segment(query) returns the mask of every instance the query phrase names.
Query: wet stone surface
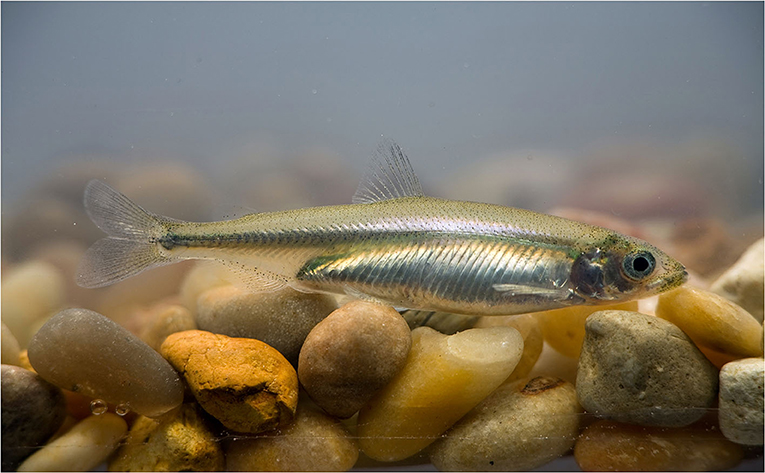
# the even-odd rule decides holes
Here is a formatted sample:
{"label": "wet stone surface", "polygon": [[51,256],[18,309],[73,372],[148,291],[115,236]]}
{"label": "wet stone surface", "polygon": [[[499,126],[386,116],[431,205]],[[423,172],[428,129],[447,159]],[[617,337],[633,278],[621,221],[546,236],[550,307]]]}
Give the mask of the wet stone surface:
{"label": "wet stone surface", "polygon": [[43,378],[60,387],[115,404],[125,405],[131,410],[143,415],[158,416],[181,404],[183,397],[183,385],[176,371],[158,353],[137,337],[111,320],[95,312],[83,309],[68,309],[58,313],[39,330],[32,340],[28,351],[31,364]]}

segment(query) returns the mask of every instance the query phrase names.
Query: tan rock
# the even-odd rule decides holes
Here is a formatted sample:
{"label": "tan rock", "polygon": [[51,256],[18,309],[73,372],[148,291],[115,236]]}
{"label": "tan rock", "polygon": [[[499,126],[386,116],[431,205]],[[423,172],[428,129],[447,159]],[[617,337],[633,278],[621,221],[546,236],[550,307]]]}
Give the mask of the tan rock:
{"label": "tan rock", "polygon": [[196,261],[185,276],[181,284],[179,291],[181,303],[190,311],[194,317],[197,313],[197,302],[200,295],[204,292],[215,287],[231,285],[234,277],[226,267],[219,263],[204,261]]}
{"label": "tan rock", "polygon": [[226,465],[221,445],[207,427],[196,403],[188,403],[156,419],[141,416],[133,424],[126,440],[109,463],[109,471],[222,471]]}
{"label": "tan rock", "polygon": [[312,399],[329,414],[342,418],[348,418],[360,409],[376,392],[387,384],[404,366],[411,344],[411,337],[408,325],[395,309],[384,305],[360,301],[353,301],[334,311],[311,330],[300,352],[298,367],[299,380]]}
{"label": "tan rock", "polygon": [[20,364],[20,352],[21,352],[19,344],[15,337],[4,323],[2,323],[2,338],[0,342],[0,347],[2,350],[1,360],[3,364],[7,364],[19,366]]}
{"label": "tan rock", "polygon": [[578,358],[585,335],[585,322],[590,315],[596,312],[606,310],[615,310],[638,311],[638,301],[630,301],[624,303],[600,306],[574,306],[536,313],[544,339],[549,345],[562,354],[571,358]]}
{"label": "tan rock", "polygon": [[376,394],[359,413],[357,430],[362,450],[371,458],[384,461],[397,461],[415,454],[427,446],[507,379],[521,358],[523,347],[523,339],[517,330],[509,327],[498,327],[467,330],[450,336],[441,334],[427,327],[421,327],[412,331],[412,347],[403,370],[384,388]]}
{"label": "tan rock", "polygon": [[418,327],[425,326],[432,328],[444,334],[451,335],[461,331],[473,328],[481,317],[475,316],[434,311],[420,310],[407,310],[400,313],[412,330]]}
{"label": "tan rock", "polygon": [[147,315],[148,321],[140,335],[140,338],[158,352],[161,346],[164,341],[170,334],[183,331],[196,329],[197,327],[193,317],[188,309],[178,304],[166,303],[158,303],[150,308]]}
{"label": "tan rock", "polygon": [[537,468],[561,456],[571,449],[578,434],[580,414],[582,410],[577,401],[575,389],[573,385],[557,378],[537,377],[504,384],[461,419],[440,439],[431,448],[431,461],[441,471],[525,471]]}
{"label": "tan rock", "polygon": [[763,328],[747,311],[716,294],[686,285],[661,295],[655,315],[671,322],[685,332],[697,345],[719,353],[738,358],[763,356]]}
{"label": "tan rock", "polygon": [[602,420],[591,425],[582,432],[574,447],[574,456],[580,468],[585,471],[723,471],[735,467],[744,456],[741,447],[724,438],[718,429],[704,424],[695,424],[691,426],[680,428],[647,427]]}
{"label": "tan rock", "polygon": [[203,408],[230,429],[241,432],[257,433],[271,430],[289,423],[293,418],[297,404],[298,386],[297,374],[288,361],[275,349],[258,340],[243,338],[234,338],[198,330],[173,333],[166,339],[161,348],[162,355],[183,375],[197,400]]}
{"label": "tan rock", "polygon": [[505,326],[517,329],[523,338],[523,349],[522,356],[511,375],[507,379],[504,383],[509,383],[525,377],[530,373],[539,359],[543,349],[544,342],[539,322],[535,314],[522,314],[511,316],[489,316],[481,317],[474,326],[477,328],[484,328],[498,326]]}
{"label": "tan rock", "polygon": [[228,471],[346,471],[353,467],[359,455],[359,448],[356,440],[351,437],[340,421],[334,419],[319,411],[301,405],[298,409],[294,422],[278,431],[255,438],[237,439],[229,444],[226,454],[226,466]]}
{"label": "tan rock", "polygon": [[745,309],[759,322],[763,323],[763,306],[765,298],[765,239],[760,239],[749,247],[739,260],[724,273],[711,285],[710,290],[724,297]]}
{"label": "tan rock", "polygon": [[749,358],[732,362],[725,365],[720,372],[719,407],[719,416],[720,428],[725,437],[734,442],[746,445],[763,445],[763,429],[765,424],[764,413],[764,395],[765,361],[761,358]]}
{"label": "tan rock", "polygon": [[91,416],[79,422],[67,432],[42,448],[23,462],[17,471],[90,471],[106,460],[111,453],[115,451],[120,441],[127,432],[127,424],[121,417],[110,413],[106,413],[99,416]]}

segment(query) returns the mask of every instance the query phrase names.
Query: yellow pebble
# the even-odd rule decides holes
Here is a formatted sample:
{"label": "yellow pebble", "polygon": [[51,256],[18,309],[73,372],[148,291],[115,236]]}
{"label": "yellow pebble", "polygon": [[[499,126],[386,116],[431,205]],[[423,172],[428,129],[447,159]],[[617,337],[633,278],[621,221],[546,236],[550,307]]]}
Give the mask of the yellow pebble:
{"label": "yellow pebble", "polygon": [[[762,356],[763,328],[752,315],[737,305],[714,293],[689,286],[683,286],[660,296],[656,311],[657,316],[669,321],[685,332],[702,351],[706,349],[721,355],[728,355],[727,359],[734,358],[757,357]],[[724,361],[727,357],[720,357],[720,362]]]}
{"label": "yellow pebble", "polygon": [[510,383],[525,377],[529,374],[539,358],[543,348],[543,339],[539,321],[535,314],[523,314],[511,316],[485,316],[480,318],[474,328],[480,328],[500,326],[505,326],[514,328],[519,331],[523,338],[524,344],[521,358],[511,375],[505,382],[505,384]]}
{"label": "yellow pebble", "polygon": [[539,321],[543,336],[545,341],[558,352],[570,358],[578,358],[580,353],[585,334],[585,321],[592,313],[604,310],[638,311],[638,301],[630,301],[623,303],[610,305],[588,306],[573,306],[554,310],[539,312],[535,314]]}

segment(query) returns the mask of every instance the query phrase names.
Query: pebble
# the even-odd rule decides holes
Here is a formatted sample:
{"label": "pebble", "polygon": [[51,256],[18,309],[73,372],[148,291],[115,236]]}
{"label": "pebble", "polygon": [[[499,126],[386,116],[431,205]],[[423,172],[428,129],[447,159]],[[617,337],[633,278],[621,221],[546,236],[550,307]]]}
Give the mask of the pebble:
{"label": "pebble", "polygon": [[31,338],[34,334],[33,326],[50,315],[64,303],[64,283],[60,272],[50,264],[38,261],[30,261],[14,267],[3,274],[2,283],[2,298],[0,299],[2,307],[2,321],[16,338],[21,348],[26,348]]}
{"label": "pebble", "polygon": [[179,288],[179,295],[181,302],[190,312],[195,318],[197,313],[197,302],[199,297],[203,292],[216,287],[230,285],[233,281],[233,275],[224,265],[209,261],[198,260],[194,262],[192,267],[185,276]]}
{"label": "pebble", "polygon": [[119,443],[127,432],[127,423],[120,416],[110,413],[106,413],[98,416],[93,415],[79,422],[67,432],[51,442],[35,453],[22,463],[17,471],[90,471],[106,460],[116,449]]}
{"label": "pebble", "polygon": [[177,408],[158,418],[139,417],[132,426],[126,440],[109,463],[109,471],[222,471],[225,466],[225,461],[220,443],[208,428],[197,404],[189,403]]}
{"label": "pebble", "polygon": [[580,414],[582,410],[577,401],[575,386],[558,378],[538,377],[504,384],[452,427],[431,449],[431,461],[439,471],[523,471],[535,469],[563,455],[571,449],[578,434]]}
{"label": "pebble", "polygon": [[148,314],[148,321],[140,334],[141,339],[156,351],[159,351],[161,346],[164,341],[170,334],[183,331],[197,329],[196,322],[188,309],[178,304],[166,303],[159,303],[149,309]]}
{"label": "pebble", "polygon": [[277,350],[258,340],[246,338],[234,338],[199,330],[172,333],[161,346],[161,353],[185,378],[193,394],[201,406],[226,427],[237,432],[259,433],[283,426],[292,421],[297,406],[298,390],[297,374],[292,366]]}
{"label": "pebble", "polygon": [[481,317],[475,316],[434,311],[420,310],[406,310],[401,313],[411,330],[421,326],[427,326],[447,335],[451,335],[461,331],[473,328]]}
{"label": "pebble", "polygon": [[230,285],[213,288],[199,295],[196,319],[199,329],[234,337],[251,338],[259,340],[275,348],[295,366],[297,363],[301,346],[311,329],[333,311],[337,306],[334,299],[328,295],[303,293],[290,288],[269,292],[253,292]]}
{"label": "pebble", "polygon": [[403,370],[384,388],[377,393],[359,413],[357,430],[362,450],[371,458],[382,461],[395,461],[407,458],[425,448],[507,379],[521,358],[523,347],[523,339],[518,331],[509,327],[498,327],[467,330],[450,336],[445,335],[427,327],[421,327],[412,331],[412,347]]}
{"label": "pebble", "polygon": [[710,290],[733,302],[747,311],[759,322],[763,322],[763,309],[765,297],[765,239],[760,239],[749,247],[736,263],[711,284]]}
{"label": "pebble", "polygon": [[43,444],[59,429],[66,417],[66,404],[61,390],[47,382],[36,374],[23,368],[3,364],[1,368],[2,386],[0,399],[2,403],[2,471],[14,471],[21,462]]}
{"label": "pebble", "polygon": [[386,385],[404,366],[411,344],[410,329],[406,322],[396,310],[388,306],[361,301],[353,301],[332,312],[329,316],[317,324],[308,335],[300,352],[298,367],[298,378],[313,401],[331,415],[341,418],[351,417],[380,389]]}
{"label": "pebble", "polygon": [[0,361],[1,359],[2,364],[14,365],[18,366],[20,363],[19,358],[21,350],[18,342],[13,334],[3,322],[0,342],[1,356]]}
{"label": "pebble", "polygon": [[585,325],[586,333],[578,368],[576,387],[580,403],[588,412],[623,422],[670,427],[686,426],[698,420],[716,399],[718,383],[718,371],[704,356],[681,330],[666,320],[634,312],[612,311],[597,312],[589,317]]}
{"label": "pebble", "polygon": [[578,359],[568,357],[563,355],[548,344],[544,342],[542,351],[536,363],[528,374],[529,377],[544,376],[548,376],[560,378],[575,385],[577,377]]}
{"label": "pebble", "polygon": [[536,313],[544,339],[550,346],[565,356],[578,359],[585,335],[585,322],[590,315],[596,312],[606,310],[621,310],[638,312],[638,301],[630,301],[624,303],[602,306],[574,306]]}
{"label": "pebble", "polygon": [[525,377],[530,373],[539,359],[543,349],[544,342],[540,326],[537,317],[533,314],[521,314],[510,316],[485,316],[480,318],[475,325],[476,328],[483,328],[499,326],[505,326],[517,329],[523,338],[523,351],[520,360],[511,374],[504,383],[509,383]]}
{"label": "pebble", "polygon": [[359,449],[357,441],[351,437],[341,422],[319,411],[304,407],[301,403],[293,423],[272,433],[255,438],[236,439],[229,444],[226,453],[226,467],[228,471],[346,471],[353,467],[359,457]]}
{"label": "pebble", "polygon": [[763,445],[764,413],[764,396],[763,385],[765,374],[765,361],[761,358],[749,358],[732,362],[723,366],[720,372],[719,399],[719,416],[720,428],[725,437],[734,442],[746,445]]}
{"label": "pebble", "polygon": [[686,285],[661,295],[656,309],[656,315],[674,324],[689,336],[697,346],[725,355],[731,358],[760,357],[763,353],[763,328],[748,312],[723,297],[711,292]]}
{"label": "pebble", "polygon": [[43,378],[60,387],[115,404],[127,406],[136,413],[152,417],[160,415],[181,404],[183,397],[183,384],[174,369],[155,351],[134,335],[111,320],[98,313],[84,309],[68,309],[58,313],[47,322],[33,338],[28,349],[29,359],[33,367]]}
{"label": "pebble", "polygon": [[574,456],[577,463],[583,471],[722,471],[730,469],[739,464],[743,457],[743,451],[741,447],[725,439],[718,429],[701,424],[680,428],[670,428],[639,426],[620,423],[608,420],[601,420],[587,427],[581,434],[574,448]]}

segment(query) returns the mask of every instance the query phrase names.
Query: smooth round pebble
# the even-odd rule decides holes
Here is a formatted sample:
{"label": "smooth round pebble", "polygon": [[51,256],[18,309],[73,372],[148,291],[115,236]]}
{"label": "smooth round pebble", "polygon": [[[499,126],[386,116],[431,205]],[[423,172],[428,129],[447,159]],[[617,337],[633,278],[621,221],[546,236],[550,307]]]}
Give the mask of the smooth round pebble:
{"label": "smooth round pebble", "polygon": [[176,304],[161,303],[154,306],[149,310],[148,319],[149,319],[140,335],[141,339],[156,351],[159,351],[161,346],[164,341],[170,334],[183,331],[197,329],[196,322],[188,309],[180,305]]}
{"label": "smooth round pebble", "polygon": [[229,444],[226,453],[226,466],[228,471],[346,471],[353,467],[359,455],[359,448],[356,440],[351,437],[340,421],[333,419],[324,413],[302,406],[298,408],[294,422],[276,432],[255,438],[236,439]]}
{"label": "smooth round pebble", "polygon": [[313,401],[331,415],[342,418],[349,418],[362,407],[378,390],[386,385],[404,366],[411,344],[411,338],[409,326],[399,313],[391,307],[379,304],[360,301],[353,301],[334,311],[310,331],[300,352],[298,367],[298,378]]}
{"label": "smooth round pebble", "polygon": [[238,432],[259,433],[285,425],[292,420],[297,406],[298,390],[297,374],[292,366],[277,350],[258,340],[246,338],[235,338],[198,330],[172,333],[161,346],[161,353],[185,378],[194,396],[202,407],[226,427]]}
{"label": "smooth round pebble", "polygon": [[719,393],[719,418],[720,428],[725,437],[734,442],[747,445],[763,445],[764,413],[764,394],[763,386],[765,375],[765,361],[761,358],[751,358],[735,361],[724,365],[720,372]]}
{"label": "smooth round pebble", "polygon": [[0,344],[1,354],[1,360],[2,364],[14,365],[18,366],[20,363],[19,358],[21,350],[18,342],[13,334],[3,322],[2,324],[2,328]]}
{"label": "smooth round pebble", "polygon": [[765,239],[760,239],[749,247],[737,262],[718,278],[710,287],[711,291],[720,295],[740,306],[752,315],[759,323],[763,322],[763,309],[765,297]]}
{"label": "smooth round pebble", "polygon": [[17,471],[90,471],[106,460],[116,449],[119,443],[128,431],[126,420],[115,414],[107,413],[97,416],[93,415],[81,421],[65,433],[42,448],[24,461]]}
{"label": "smooth round pebble", "polygon": [[579,401],[588,412],[620,421],[645,425],[676,427],[687,425],[699,419],[715,401],[718,387],[718,371],[679,328],[663,319],[634,312],[620,311],[603,311],[592,314],[586,322],[586,334],[578,367],[576,385]]}
{"label": "smooth round pebble", "polygon": [[2,321],[16,338],[21,348],[26,348],[34,333],[35,324],[43,320],[60,307],[64,301],[64,282],[60,273],[55,267],[48,263],[37,261],[29,261],[14,267],[2,275],[2,297],[0,301],[2,308]]}
{"label": "smooth round pebble", "polygon": [[439,440],[431,447],[431,462],[441,471],[523,471],[535,469],[570,451],[578,434],[579,418],[582,410],[576,398],[576,391],[573,385],[558,378],[538,377],[531,379],[523,379],[501,386],[459,421]]}
{"label": "smooth round pebble", "polygon": [[290,288],[269,292],[253,292],[231,285],[214,288],[204,292],[198,298],[196,321],[200,329],[233,337],[257,339],[275,348],[287,358],[293,365],[297,363],[301,346],[311,329],[333,311],[337,306],[333,298],[323,294],[302,293]]}
{"label": "smooth round pebble", "polygon": [[427,327],[421,327],[412,331],[412,347],[404,367],[389,384],[377,393],[359,413],[357,431],[362,451],[371,458],[382,461],[398,461],[413,455],[425,448],[507,379],[521,358],[523,347],[523,339],[518,331],[509,327],[497,327],[468,330],[448,336]]}
{"label": "smooth round pebble", "polygon": [[126,440],[109,463],[109,471],[222,471],[225,466],[225,461],[220,443],[208,428],[196,403],[187,403],[158,418],[139,417],[132,426]]}
{"label": "smooth round pebble", "polygon": [[689,336],[696,345],[737,358],[752,357],[760,357],[763,353],[763,328],[753,316],[737,305],[714,293],[686,285],[660,295],[656,311],[657,316],[674,324]]}
{"label": "smooth round pebble", "polygon": [[461,331],[473,328],[481,317],[475,316],[434,311],[420,310],[404,310],[401,315],[407,323],[411,330],[423,326],[427,326],[447,335],[451,335]]}
{"label": "smooth round pebble", "polygon": [[639,426],[620,423],[608,420],[601,420],[587,427],[580,435],[574,448],[574,456],[577,463],[583,471],[722,471],[730,469],[739,464],[743,457],[743,451],[741,447],[725,439],[717,428],[698,424],[681,428],[670,428]]}
{"label": "smooth round pebble", "polygon": [[117,405],[121,404],[140,414],[152,417],[160,415],[181,404],[183,397],[183,385],[176,371],[158,353],[137,337],[111,320],[95,312],[84,309],[68,309],[58,313],[47,322],[33,338],[28,349],[29,360],[36,371],[45,379],[59,387],[80,393],[93,398],[98,398]]}
{"label": "smooth round pebble", "polygon": [[512,373],[504,383],[509,383],[525,377],[530,373],[539,359],[543,349],[544,342],[541,330],[537,319],[534,314],[521,314],[512,316],[485,316],[480,318],[476,323],[475,328],[485,328],[499,326],[505,326],[517,329],[523,338],[523,350],[521,358]]}
{"label": "smooth round pebble", "polygon": [[585,322],[590,315],[596,312],[606,310],[621,310],[637,312],[638,308],[638,301],[630,301],[625,303],[602,306],[574,306],[536,313],[544,339],[550,346],[565,356],[572,358],[578,358],[585,335]]}
{"label": "smooth round pebble", "polygon": [[1,368],[2,387],[0,399],[2,403],[2,471],[14,471],[22,461],[34,452],[54,434],[62,424],[66,416],[66,406],[64,396],[59,388],[47,382],[36,374],[23,368],[3,364]]}
{"label": "smooth round pebble", "polygon": [[232,284],[234,275],[224,265],[211,261],[200,260],[193,262],[193,266],[185,276],[180,286],[179,295],[181,302],[191,313],[196,319],[197,309],[197,300],[202,293],[213,288],[221,286],[227,286]]}

